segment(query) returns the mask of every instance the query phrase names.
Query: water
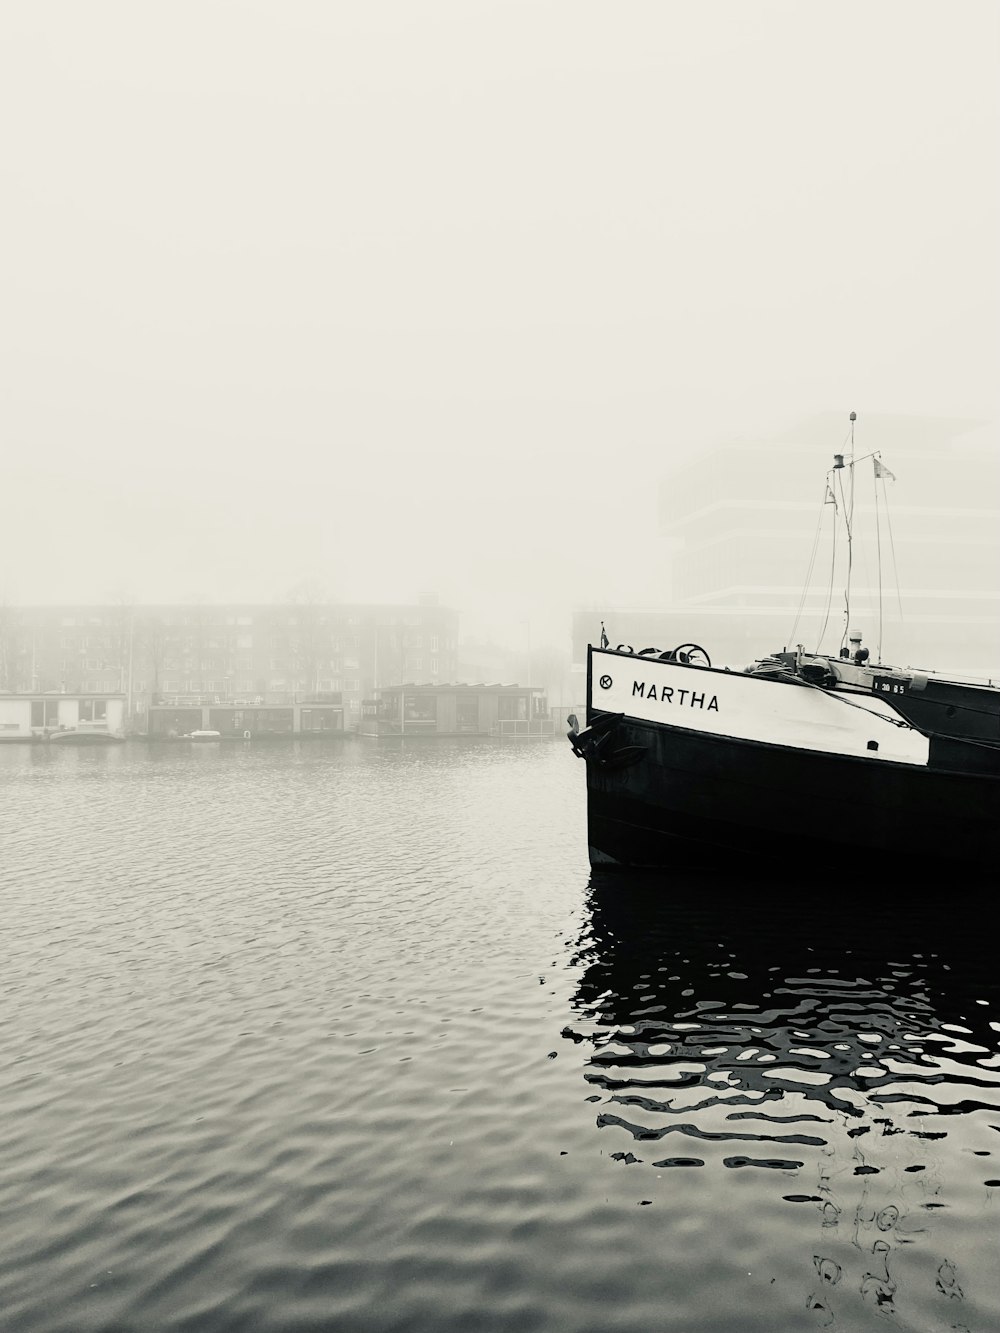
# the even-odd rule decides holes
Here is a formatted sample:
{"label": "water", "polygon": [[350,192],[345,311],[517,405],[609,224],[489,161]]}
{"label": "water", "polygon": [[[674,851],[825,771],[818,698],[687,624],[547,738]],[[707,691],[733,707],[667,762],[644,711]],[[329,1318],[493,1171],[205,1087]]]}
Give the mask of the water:
{"label": "water", "polygon": [[566,747],[423,744],[383,750],[350,741],[266,746],[0,748],[2,904],[0,1330],[69,1331],[543,1330],[547,1333],[842,1329],[994,1330],[999,1324],[1000,1020],[993,927],[965,885],[866,884],[863,865],[820,879],[814,867],[783,866],[769,885],[689,868],[668,884],[589,875],[585,846],[583,768]]}

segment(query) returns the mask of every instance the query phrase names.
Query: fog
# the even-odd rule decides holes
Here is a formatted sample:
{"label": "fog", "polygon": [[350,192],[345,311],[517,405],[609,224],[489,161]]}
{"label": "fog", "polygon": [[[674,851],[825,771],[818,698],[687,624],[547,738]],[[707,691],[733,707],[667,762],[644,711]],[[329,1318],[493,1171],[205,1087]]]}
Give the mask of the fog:
{"label": "fog", "polygon": [[[657,530],[657,484],[673,467],[716,444],[775,437],[797,420],[826,412],[971,419],[995,449],[997,337],[998,12],[993,0],[813,3],[735,0],[598,4],[580,0],[387,0],[383,3],[50,2],[3,7],[0,82],[6,176],[0,261],[3,388],[0,601],[271,601],[304,584],[332,599],[405,601],[428,589],[463,612],[463,628],[502,635],[526,619],[538,640],[563,636],[574,602],[651,603],[669,586],[670,547]],[[816,457],[817,487],[842,434]]]}

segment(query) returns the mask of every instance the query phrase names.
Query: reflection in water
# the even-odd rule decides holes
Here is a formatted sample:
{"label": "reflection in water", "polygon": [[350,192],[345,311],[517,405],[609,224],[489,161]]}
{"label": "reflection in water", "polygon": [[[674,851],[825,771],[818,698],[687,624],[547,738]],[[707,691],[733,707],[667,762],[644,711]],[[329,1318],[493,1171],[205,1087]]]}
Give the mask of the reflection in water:
{"label": "reflection in water", "polygon": [[[858,1304],[910,1319],[923,1304],[937,1302],[934,1327],[973,1328],[966,1221],[1000,1183],[1000,1059],[994,1010],[997,993],[991,925],[950,901],[910,903],[896,890],[849,897],[832,881],[798,887],[798,898],[776,896],[772,885],[746,885],[737,901],[708,876],[700,882],[689,875],[679,891],[632,876],[595,874],[575,960],[580,978],[565,1038],[590,1048],[585,1074],[599,1129],[622,1141],[611,1157],[631,1170],[729,1169],[775,1172],[774,1205],[801,1206],[803,1297],[821,1326],[859,1317]],[[962,1214],[953,1228],[946,1221],[953,1206]]]}

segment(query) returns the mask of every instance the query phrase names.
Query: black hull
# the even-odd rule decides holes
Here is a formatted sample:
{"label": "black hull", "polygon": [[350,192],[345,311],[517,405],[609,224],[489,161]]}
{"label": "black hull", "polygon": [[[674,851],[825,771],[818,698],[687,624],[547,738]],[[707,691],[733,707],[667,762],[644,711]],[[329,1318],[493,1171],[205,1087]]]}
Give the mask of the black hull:
{"label": "black hull", "polygon": [[891,696],[893,707],[915,727],[927,735],[984,741],[995,746],[1000,739],[1000,694],[997,690],[948,681],[928,680],[922,690]]}
{"label": "black hull", "polygon": [[[886,867],[898,872],[905,866],[924,871],[930,866],[992,870],[1000,858],[1000,776],[933,769],[746,741],[624,718],[615,731],[615,746],[640,746],[644,750],[636,762],[618,770],[587,763],[589,840],[592,865],[662,870],[701,856],[714,860],[734,859],[800,878],[837,863],[849,878]],[[863,854],[863,862],[843,862],[844,853]]]}

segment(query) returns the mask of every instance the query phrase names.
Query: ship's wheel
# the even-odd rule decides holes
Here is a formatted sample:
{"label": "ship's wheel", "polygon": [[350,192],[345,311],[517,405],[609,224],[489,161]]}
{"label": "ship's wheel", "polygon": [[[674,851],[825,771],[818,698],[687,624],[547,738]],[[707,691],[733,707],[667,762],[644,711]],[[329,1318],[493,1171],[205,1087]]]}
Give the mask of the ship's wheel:
{"label": "ship's wheel", "polygon": [[673,650],[673,658],[679,662],[711,667],[711,661],[706,650],[698,644],[686,642]]}

